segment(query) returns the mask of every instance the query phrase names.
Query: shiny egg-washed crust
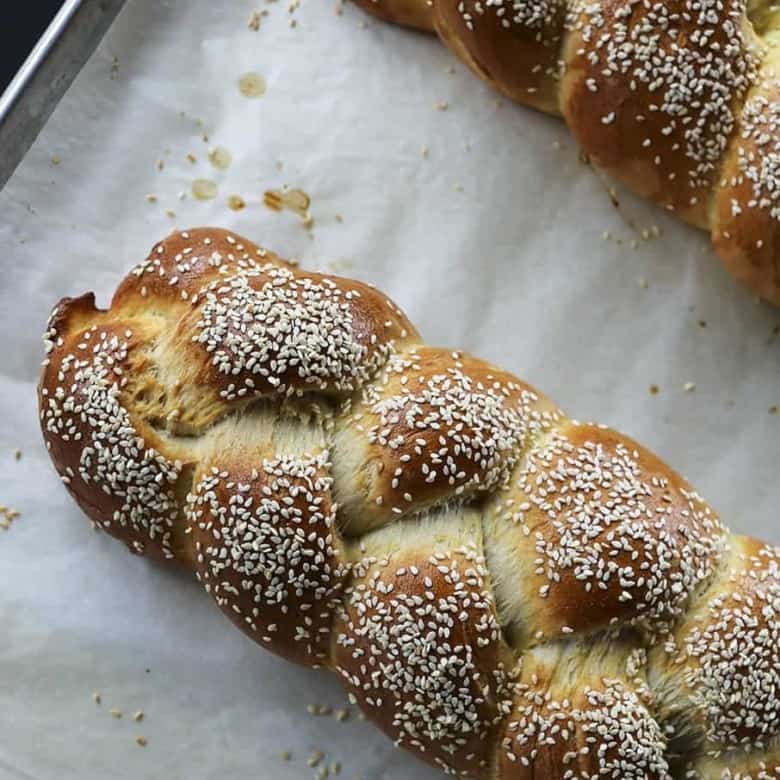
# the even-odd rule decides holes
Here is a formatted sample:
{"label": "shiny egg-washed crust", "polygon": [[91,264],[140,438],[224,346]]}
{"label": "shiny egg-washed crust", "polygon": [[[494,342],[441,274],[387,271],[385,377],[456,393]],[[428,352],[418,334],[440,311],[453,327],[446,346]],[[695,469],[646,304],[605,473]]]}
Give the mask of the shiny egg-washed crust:
{"label": "shiny egg-washed crust", "polygon": [[562,117],[590,160],[631,189],[710,233],[715,249],[729,271],[764,299],[780,306],[780,9],[766,0],[433,0],[360,0],[358,5],[381,18],[434,32],[471,70],[513,100]]}
{"label": "shiny egg-washed crust", "polygon": [[429,32],[432,27],[432,8],[425,0],[398,0],[390,5],[377,5],[371,0],[355,0],[356,3],[383,20]]}
{"label": "shiny egg-washed crust", "polygon": [[124,542],[132,552],[190,568],[222,611],[251,639],[295,663],[334,670],[367,716],[398,744],[451,774],[494,780],[777,778],[780,749],[780,551],[757,541],[733,536],[691,486],[640,444],[604,427],[574,421],[529,385],[473,356],[424,345],[404,314],[381,293],[359,282],[302,271],[240,237],[215,228],[173,233],[122,281],[108,311],[96,308],[92,294],[60,302],[50,317],[38,400],[43,436],[60,479],[96,527]]}

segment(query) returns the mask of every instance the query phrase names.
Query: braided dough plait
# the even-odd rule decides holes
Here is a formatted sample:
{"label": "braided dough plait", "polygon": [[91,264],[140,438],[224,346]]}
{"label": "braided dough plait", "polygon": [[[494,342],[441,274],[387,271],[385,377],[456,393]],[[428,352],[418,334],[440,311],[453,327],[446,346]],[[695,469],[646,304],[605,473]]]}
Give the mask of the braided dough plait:
{"label": "braided dough plait", "polygon": [[637,192],[708,232],[717,251],[729,271],[765,299],[780,306],[780,8],[764,0],[444,0],[358,0],[360,6],[385,19],[433,31],[478,75],[514,100],[563,117],[580,145],[594,163]]}
{"label": "braided dough plait", "polygon": [[108,310],[96,309],[92,294],[60,302],[51,315],[38,401],[44,439],[61,480],[96,526],[125,543],[133,552],[190,568],[224,613],[254,641],[293,661],[335,670],[361,708],[397,743],[452,774],[493,780],[658,779],[754,780],[780,777],[780,551],[756,541],[731,535],[690,485],[640,445],[604,427],[570,421],[552,402],[508,373],[462,353],[423,345],[405,315],[382,294],[359,282],[302,271],[226,230],[200,229],[168,236],[121,282]]}

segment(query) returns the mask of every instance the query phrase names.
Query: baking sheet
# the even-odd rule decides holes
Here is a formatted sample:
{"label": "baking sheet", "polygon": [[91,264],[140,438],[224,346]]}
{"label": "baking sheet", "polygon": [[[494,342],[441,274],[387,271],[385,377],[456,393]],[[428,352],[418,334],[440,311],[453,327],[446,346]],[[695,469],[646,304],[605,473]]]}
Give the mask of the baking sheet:
{"label": "baking sheet", "polygon": [[[342,707],[345,699],[334,677],[291,667],[254,646],[230,626],[190,579],[128,555],[109,538],[93,532],[58,483],[39,439],[33,388],[42,352],[39,335],[51,306],[61,297],[94,289],[103,304],[122,275],[172,226],[224,225],[300,261],[305,268],[333,270],[376,283],[401,303],[429,342],[469,349],[534,382],[578,418],[603,421],[641,440],[689,476],[735,530],[779,541],[780,414],[769,413],[780,401],[780,315],[735,286],[713,257],[706,238],[618,189],[618,208],[557,121],[501,101],[429,38],[371,22],[350,6],[339,16],[329,2],[311,2],[290,12],[282,3],[131,0],[0,198],[0,329],[0,502],[22,513],[0,537],[0,778],[308,778],[318,772],[306,762],[317,749],[343,764],[342,777],[423,779],[440,776],[394,748],[367,723],[308,714],[307,704]],[[311,196],[312,228],[291,212],[275,213],[262,206],[265,189],[298,186]],[[251,101],[240,94],[238,80],[249,71],[265,77],[267,94]],[[188,193],[198,177],[218,184],[217,199],[198,202]],[[230,149],[233,165],[222,171],[207,161],[211,146]],[[238,213],[226,207],[228,195],[240,195],[248,205]],[[246,26],[252,10],[265,10],[257,32]]]}

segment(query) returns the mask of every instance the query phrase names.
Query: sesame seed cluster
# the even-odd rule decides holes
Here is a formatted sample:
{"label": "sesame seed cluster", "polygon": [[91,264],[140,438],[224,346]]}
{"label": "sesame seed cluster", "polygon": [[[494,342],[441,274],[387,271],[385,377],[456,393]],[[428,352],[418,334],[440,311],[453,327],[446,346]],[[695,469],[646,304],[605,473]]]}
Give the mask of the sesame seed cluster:
{"label": "sesame seed cluster", "polygon": [[[775,562],[770,585],[756,591],[713,599],[709,605],[710,621],[704,625],[694,627],[686,638],[685,654],[696,663],[686,677],[693,699],[698,706],[712,713],[708,736],[714,740],[732,744],[763,742],[777,733],[780,705],[776,693],[780,679],[777,671],[780,660],[780,638],[776,627],[777,615],[780,608],[780,586]],[[738,698],[724,697],[724,691],[730,691],[736,681],[740,694]],[[771,630],[755,630],[761,618],[770,622]]]}
{"label": "sesame seed cluster", "polygon": [[330,499],[331,481],[325,452],[315,456],[265,458],[253,469],[241,463],[208,467],[197,481],[187,507],[187,520],[195,538],[196,572],[200,581],[230,618],[260,644],[285,648],[291,660],[318,667],[329,655],[332,615],[339,598],[345,572],[334,527],[336,508]]}
{"label": "sesame seed cluster", "polygon": [[512,99],[563,117],[588,159],[638,193],[710,233],[715,248],[729,270],[761,297],[780,306],[780,269],[775,248],[780,240],[778,165],[780,98],[780,10],[768,0],[414,0],[357,0],[368,11],[405,24],[409,5],[415,6],[414,27],[420,18],[477,74]]}
{"label": "sesame seed cluster", "polygon": [[61,301],[50,318],[38,401],[43,435],[62,482],[96,526],[124,542],[133,552],[188,566],[227,617],[254,641],[294,662],[334,670],[367,715],[396,742],[451,774],[479,778],[780,778],[779,551],[731,534],[689,484],[641,446],[608,428],[569,420],[550,400],[513,376],[467,354],[423,345],[401,311],[377,291],[357,282],[303,272],[228,231],[201,229],[170,235],[120,285],[109,310],[96,309],[92,295]]}
{"label": "sesame seed cluster", "polygon": [[590,605],[598,605],[601,620],[613,625],[620,621],[657,623],[675,617],[698,584],[710,577],[720,554],[724,532],[720,521],[693,491],[670,475],[637,445],[600,427],[573,423],[549,436],[542,446],[531,451],[517,481],[518,503],[512,521],[520,524],[523,535],[533,539],[535,574],[545,579],[538,592],[544,598],[556,597],[554,591],[564,589],[570,602],[572,589],[582,597],[577,610],[571,609],[570,629],[584,628],[596,618]]}
{"label": "sesame seed cluster", "polygon": [[[40,387],[40,419],[53,459],[63,458],[69,463],[60,470],[60,480],[69,487],[76,481],[83,485],[79,500],[90,515],[92,506],[102,505],[99,516],[92,516],[95,522],[108,529],[119,528],[134,551],[140,554],[156,552],[166,558],[174,557],[171,548],[171,529],[178,514],[178,504],[175,489],[181,470],[181,462],[167,458],[154,447],[147,447],[120,398],[127,381],[124,369],[133,338],[132,331],[114,325],[103,329],[94,324],[66,341],[57,331],[62,309],[56,307],[52,314],[45,337],[47,356],[44,362],[45,372],[57,379],[54,387]],[[78,454],[77,458],[65,455],[68,450]]]}
{"label": "sesame seed cluster", "polygon": [[338,628],[335,668],[356,700],[398,744],[420,754],[445,770],[479,776],[487,769],[497,726],[511,709],[511,671],[502,660],[503,643],[488,582],[488,574],[480,551],[471,540],[467,545],[426,554],[419,548],[378,557],[369,554],[354,568],[354,578]]}
{"label": "sesame seed cluster", "polygon": [[259,385],[267,385],[282,394],[302,394],[309,388],[321,391],[349,392],[364,383],[384,362],[391,349],[389,341],[378,344],[377,334],[371,333],[369,343],[361,343],[360,332],[355,331],[351,301],[360,297],[358,290],[343,290],[330,279],[316,280],[273,265],[265,265],[255,269],[243,270],[211,284],[200,307],[195,340],[210,354],[213,368],[229,382],[219,395],[229,400],[256,393]]}
{"label": "sesame seed cluster", "polygon": [[[519,704],[511,716],[504,745],[504,759],[520,768],[510,776],[533,778],[534,766],[559,765],[560,777],[581,778],[602,777],[617,780],[640,780],[669,777],[669,766],[665,757],[666,741],[659,725],[651,716],[636,693],[626,689],[622,681],[602,677],[596,689],[587,684],[581,689],[559,698],[541,686],[537,677],[533,683],[520,685]],[[599,755],[598,773],[593,775],[592,753]]]}

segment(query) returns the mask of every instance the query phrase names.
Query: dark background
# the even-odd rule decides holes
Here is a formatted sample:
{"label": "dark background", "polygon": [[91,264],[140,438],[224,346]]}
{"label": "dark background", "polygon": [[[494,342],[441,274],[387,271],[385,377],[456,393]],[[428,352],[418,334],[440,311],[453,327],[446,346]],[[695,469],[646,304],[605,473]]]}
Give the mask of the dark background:
{"label": "dark background", "polygon": [[26,0],[26,2],[13,4],[14,11],[5,10],[4,15],[7,19],[3,22],[0,37],[0,94],[5,89],[63,3],[63,0]]}

